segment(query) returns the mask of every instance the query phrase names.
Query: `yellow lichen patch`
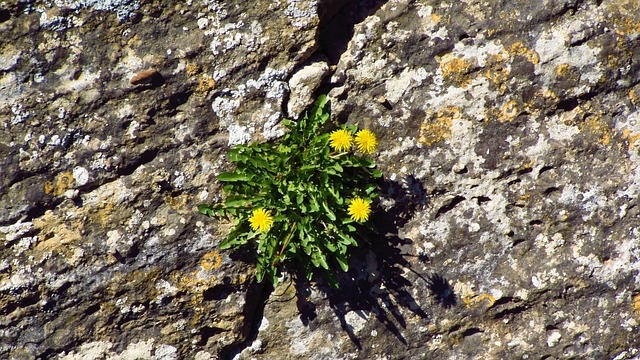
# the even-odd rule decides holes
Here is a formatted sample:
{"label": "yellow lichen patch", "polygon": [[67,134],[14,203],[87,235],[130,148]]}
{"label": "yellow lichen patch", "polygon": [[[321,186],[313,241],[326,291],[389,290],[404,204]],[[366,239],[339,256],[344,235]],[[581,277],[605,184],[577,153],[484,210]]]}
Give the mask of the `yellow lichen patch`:
{"label": "yellow lichen patch", "polygon": [[520,196],[517,202],[517,205],[526,205],[529,201],[531,197],[531,195],[529,194],[524,194]]}
{"label": "yellow lichen patch", "polygon": [[55,215],[51,210],[47,210],[44,215],[33,220],[34,227],[40,231],[40,240],[36,246],[36,250],[41,251],[51,251],[56,250],[59,246],[81,240],[81,233],[83,226],[83,222],[74,220],[66,221],[63,217]]}
{"label": "yellow lichen patch", "polygon": [[506,93],[507,87],[506,82],[510,75],[510,71],[505,65],[508,58],[505,53],[497,53],[489,55],[487,63],[487,69],[485,72],[485,77],[495,85],[499,88],[500,93],[502,94]]}
{"label": "yellow lichen patch", "polygon": [[515,56],[523,56],[530,62],[536,66],[539,62],[539,58],[538,54],[534,51],[527,48],[521,42],[517,42],[512,44],[510,49],[510,53]]}
{"label": "yellow lichen patch", "polygon": [[179,195],[174,197],[172,196],[168,196],[166,200],[172,209],[182,214],[190,213],[192,209],[188,208],[188,201],[189,195],[187,194],[181,194]]}
{"label": "yellow lichen patch", "polygon": [[550,99],[555,101],[559,101],[559,99],[557,95],[553,91],[549,90],[541,90],[537,92],[540,95],[544,98],[546,99]]}
{"label": "yellow lichen patch", "polygon": [[599,142],[604,145],[608,145],[611,143],[612,135],[612,131],[609,125],[599,116],[594,115],[587,118],[583,125],[583,131],[585,131],[599,137]]}
{"label": "yellow lichen patch", "polygon": [[633,105],[638,106],[638,105],[640,102],[640,96],[636,93],[634,89],[630,89],[628,95],[630,100]]}
{"label": "yellow lichen patch", "polygon": [[44,185],[44,190],[46,194],[56,196],[60,196],[73,185],[74,179],[72,174],[68,172],[64,172],[59,174],[53,182],[47,180]]}
{"label": "yellow lichen patch", "polygon": [[222,263],[222,257],[221,255],[218,251],[214,250],[212,251],[207,253],[202,257],[200,265],[206,270],[211,270],[219,268]]}
{"label": "yellow lichen patch", "polygon": [[622,139],[627,141],[629,150],[630,150],[637,145],[635,144],[638,139],[640,139],[640,133],[636,133],[634,134],[631,130],[627,129],[623,129],[622,132]]}
{"label": "yellow lichen patch", "polygon": [[446,54],[440,58],[439,62],[442,73],[445,80],[453,81],[455,83],[463,87],[470,85],[472,79],[471,78],[470,73],[473,68],[473,64],[466,59],[459,58],[455,57],[451,54]]}
{"label": "yellow lichen patch", "polygon": [[216,84],[214,78],[209,75],[204,74],[200,77],[198,85],[196,88],[196,92],[203,93],[207,93],[214,89]]}
{"label": "yellow lichen patch", "polygon": [[113,215],[115,210],[115,205],[111,202],[104,202],[95,207],[90,209],[88,216],[91,223],[95,223],[100,224],[103,228],[111,224]]}
{"label": "yellow lichen patch", "polygon": [[514,99],[501,106],[498,119],[501,122],[510,122],[514,120],[519,113],[518,103]]}
{"label": "yellow lichen patch", "polygon": [[427,119],[420,127],[420,135],[418,141],[419,142],[425,145],[430,146],[438,142],[442,141],[451,137],[451,129],[453,125],[453,121],[461,118],[460,110],[456,107],[448,107],[438,111],[436,114],[435,119]]}
{"label": "yellow lichen patch", "polygon": [[431,17],[431,18],[434,23],[438,23],[442,19],[442,15],[433,14],[432,12]]}
{"label": "yellow lichen patch", "polygon": [[621,17],[619,16],[614,18],[614,25],[613,30],[619,35],[625,36],[632,35],[640,33],[640,23],[637,17],[629,17],[623,16]]}
{"label": "yellow lichen patch", "polygon": [[556,68],[556,75],[560,77],[566,76],[569,71],[571,70],[572,66],[568,64],[564,63],[559,65]]}
{"label": "yellow lichen patch", "polygon": [[200,65],[198,64],[190,64],[186,66],[186,74],[191,77],[196,75],[200,73],[202,71]]}
{"label": "yellow lichen patch", "polygon": [[633,301],[632,308],[635,313],[639,316],[640,316],[640,294],[638,294],[633,297]]}
{"label": "yellow lichen patch", "polygon": [[191,294],[191,298],[190,301],[191,305],[196,306],[202,303],[204,297],[203,292],[217,284],[217,276],[206,275],[206,272],[201,272],[196,270],[189,274],[179,271],[172,272],[170,276],[170,283],[175,284],[179,291],[185,291]]}
{"label": "yellow lichen patch", "polygon": [[492,295],[486,294],[482,294],[480,295],[473,295],[465,296],[461,299],[467,308],[476,307],[478,307],[480,303],[481,304],[484,299],[488,304],[487,308],[489,308],[495,304],[496,300]]}

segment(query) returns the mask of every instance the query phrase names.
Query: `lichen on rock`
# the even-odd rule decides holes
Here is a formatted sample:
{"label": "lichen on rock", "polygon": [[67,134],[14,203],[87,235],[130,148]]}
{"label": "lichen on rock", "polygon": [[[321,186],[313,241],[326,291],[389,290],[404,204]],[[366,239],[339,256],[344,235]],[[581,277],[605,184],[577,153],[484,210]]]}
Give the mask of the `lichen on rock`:
{"label": "lichen on rock", "polygon": [[[64,0],[49,3],[30,1],[8,2],[0,9],[0,235],[0,359],[146,358],[160,359],[487,358],[638,358],[640,350],[640,231],[637,201],[640,191],[640,122],[639,7],[636,1],[404,1],[209,1]],[[275,290],[255,282],[251,254],[222,252],[217,248],[230,225],[201,217],[194,209],[198,203],[219,201],[222,191],[214,176],[228,169],[225,153],[234,144],[275,140],[284,134],[279,121],[297,116],[320,92],[329,94],[333,122],[351,124],[377,132],[379,144],[375,160],[385,177],[371,218],[381,231],[352,257],[351,271],[339,278],[343,291],[330,290],[319,278],[307,283],[290,273]],[[130,84],[132,77],[153,68],[159,81]]]}

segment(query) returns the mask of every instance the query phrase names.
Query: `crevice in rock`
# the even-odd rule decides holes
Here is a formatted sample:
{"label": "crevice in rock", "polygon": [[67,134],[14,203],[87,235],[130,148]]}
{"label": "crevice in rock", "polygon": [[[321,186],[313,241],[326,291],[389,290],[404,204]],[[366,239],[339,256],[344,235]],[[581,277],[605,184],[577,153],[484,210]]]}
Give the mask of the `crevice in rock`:
{"label": "crevice in rock", "polygon": [[517,246],[525,242],[527,240],[520,238],[516,239],[512,242],[512,249]]}
{"label": "crevice in rock", "polygon": [[197,345],[202,346],[206,345],[209,339],[210,338],[214,336],[223,332],[224,332],[224,329],[223,329],[216,327],[205,326],[200,329],[200,333],[199,334],[201,338]]}
{"label": "crevice in rock", "polygon": [[217,285],[208,289],[203,292],[203,301],[221,300],[226,298],[232,293],[236,291],[234,287],[229,285]]}
{"label": "crevice in rock", "polygon": [[541,18],[542,22],[556,21],[556,20],[561,18],[567,15],[572,16],[578,11],[580,6],[584,3],[584,0],[576,0],[572,3],[568,1],[559,12],[550,14],[549,18],[542,19]]}
{"label": "crevice in rock", "polygon": [[479,328],[475,327],[471,327],[463,331],[461,334],[462,337],[466,337],[474,335],[480,333],[485,332]]}
{"label": "crevice in rock", "polygon": [[229,359],[233,358],[247,348],[257,339],[261,323],[264,316],[264,312],[266,303],[274,289],[272,285],[264,283],[252,283],[246,293],[246,301],[243,310],[245,320],[243,326],[243,338],[238,342],[223,347],[220,351],[220,357],[223,359]]}
{"label": "crevice in rock", "polygon": [[11,14],[10,11],[4,9],[0,9],[0,23],[6,22],[7,21],[11,18]]}
{"label": "crevice in rock", "polygon": [[486,196],[479,196],[475,198],[477,199],[476,200],[478,205],[481,205],[487,202],[491,201],[491,198],[490,198]]}
{"label": "crevice in rock", "polygon": [[452,198],[439,208],[435,215],[436,220],[439,216],[440,216],[450,211],[463,201],[467,199],[462,196],[459,196],[459,195]]}
{"label": "crevice in rock", "polygon": [[346,1],[338,0],[323,0],[318,5],[318,15],[320,20],[316,36],[319,47],[316,53],[324,53],[328,59],[330,65],[337,64],[341,56],[347,48],[349,41],[353,38],[354,32],[354,26],[373,14],[383,5],[388,1],[384,0],[350,0]]}
{"label": "crevice in rock", "polygon": [[521,305],[522,306],[516,306],[497,313],[494,315],[494,319],[499,320],[497,319],[502,319],[508,316],[512,315],[516,315],[521,313],[529,309],[529,307]]}
{"label": "crevice in rock", "polygon": [[159,149],[147,149],[133,159],[123,165],[122,168],[118,169],[117,174],[121,176],[126,176],[130,175],[137,169],[141,166],[146,164],[154,160],[159,153]]}

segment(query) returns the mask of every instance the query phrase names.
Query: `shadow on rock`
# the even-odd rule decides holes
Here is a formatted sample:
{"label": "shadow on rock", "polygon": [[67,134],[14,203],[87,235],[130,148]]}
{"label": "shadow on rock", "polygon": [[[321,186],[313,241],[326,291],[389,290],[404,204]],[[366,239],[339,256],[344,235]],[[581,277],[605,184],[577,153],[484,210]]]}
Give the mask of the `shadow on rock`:
{"label": "shadow on rock", "polygon": [[[413,240],[399,237],[398,232],[411,218],[414,212],[428,203],[428,197],[421,182],[412,175],[407,175],[401,183],[386,180],[381,184],[382,194],[380,203],[393,203],[389,206],[378,206],[386,209],[375,213],[366,224],[375,224],[361,234],[363,241],[361,247],[354,251],[350,260],[350,270],[345,273],[338,273],[336,277],[340,288],[320,287],[326,294],[330,305],[340,322],[342,328],[357,347],[362,348],[360,341],[346,319],[346,314],[352,311],[359,312],[371,312],[402,344],[408,344],[401,331],[408,326],[403,314],[409,311],[423,319],[428,317],[427,313],[420,307],[410,292],[414,286],[413,281],[406,276],[408,271],[425,281],[436,301],[446,308],[456,305],[456,297],[447,280],[438,274],[423,275],[412,269],[411,264],[407,259],[416,256],[410,254]],[[315,305],[307,301],[310,284],[296,280],[297,304],[302,322],[306,325],[316,317]],[[419,260],[428,261],[425,256]]]}

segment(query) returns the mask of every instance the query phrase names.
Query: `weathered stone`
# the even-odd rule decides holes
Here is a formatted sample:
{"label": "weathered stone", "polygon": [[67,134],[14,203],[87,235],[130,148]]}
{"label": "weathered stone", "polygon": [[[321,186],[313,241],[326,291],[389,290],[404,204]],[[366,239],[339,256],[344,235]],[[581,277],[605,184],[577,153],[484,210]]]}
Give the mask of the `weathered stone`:
{"label": "weathered stone", "polygon": [[[0,240],[0,358],[19,359],[280,359],[427,358],[431,359],[590,358],[632,359],[639,356],[640,287],[639,154],[640,122],[640,9],[636,1],[586,0],[451,2],[424,0],[360,1],[99,1],[9,2],[0,6]],[[320,277],[309,284],[287,274],[276,289],[254,282],[251,252],[223,253],[217,247],[229,224],[197,214],[197,203],[219,201],[222,191],[214,176],[228,168],[225,154],[230,144],[277,139],[283,132],[279,120],[297,115],[321,91],[330,93],[333,120],[371,129],[378,134],[380,146],[375,159],[386,176],[372,221],[380,231],[364,235],[370,240],[353,254],[350,272],[339,275],[340,290],[329,289]],[[150,68],[158,71],[154,81],[132,85],[131,78]]]}

